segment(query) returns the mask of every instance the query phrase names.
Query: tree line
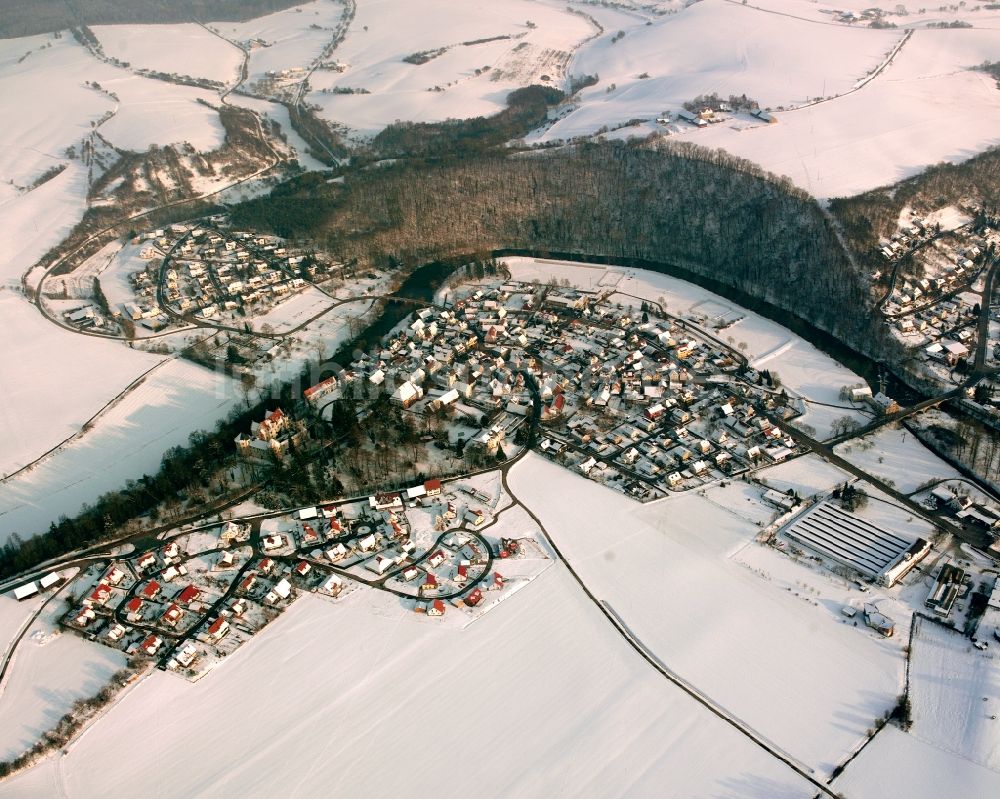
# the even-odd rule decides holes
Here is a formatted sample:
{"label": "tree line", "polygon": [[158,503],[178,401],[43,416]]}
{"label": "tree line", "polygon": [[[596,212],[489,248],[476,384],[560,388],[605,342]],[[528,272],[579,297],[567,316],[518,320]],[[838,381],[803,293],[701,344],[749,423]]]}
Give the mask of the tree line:
{"label": "tree line", "polygon": [[447,162],[403,161],[388,167],[348,170],[340,184],[310,181],[234,209],[236,223],[314,239],[342,258],[384,267],[419,264],[459,254],[519,249],[671,263],[777,306],[873,355],[884,356],[883,335],[871,316],[868,288],[848,259],[827,216],[813,199],[784,180],[767,174],[749,162],[727,154],[684,145],[610,142],[531,152],[477,154]]}

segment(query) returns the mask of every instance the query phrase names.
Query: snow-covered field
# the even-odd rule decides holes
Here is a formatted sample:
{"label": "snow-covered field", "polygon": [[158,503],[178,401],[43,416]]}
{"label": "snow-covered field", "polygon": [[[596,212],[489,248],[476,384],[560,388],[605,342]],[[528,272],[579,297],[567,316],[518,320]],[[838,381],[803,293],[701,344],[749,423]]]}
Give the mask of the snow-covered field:
{"label": "snow-covered field", "polygon": [[[599,74],[600,83],[583,91],[577,108],[531,136],[530,140],[549,141],[589,135],[608,127],[614,136],[642,136],[667,130],[654,119],[698,95],[716,92],[724,98],[745,93],[776,113],[777,124],[760,124],[745,117],[699,129],[683,123],[670,125],[670,133],[708,147],[725,149],[784,176],[821,198],[849,195],[905,178],[936,162],[962,160],[1000,142],[1000,104],[994,79],[974,67],[1000,58],[1000,17],[995,10],[971,14],[956,5],[918,16],[915,4],[910,16],[890,18],[898,30],[873,30],[865,24],[850,26],[833,22],[829,7],[800,0],[767,0],[745,6],[726,0],[703,0],[647,26],[641,16],[623,24],[624,37],[613,43],[614,28],[581,48],[569,67],[574,74]],[[967,18],[975,27],[958,30],[928,29],[928,23]],[[903,28],[915,28],[909,40],[877,76],[867,81],[905,35]],[[648,122],[614,131],[615,127],[636,119]]]}
{"label": "snow-covered field", "polygon": [[6,652],[9,645],[32,613],[36,611],[43,601],[40,595],[20,602],[14,599],[9,592],[0,594],[0,658]]}
{"label": "snow-covered field", "polygon": [[666,112],[679,110],[684,102],[713,92],[724,98],[744,94],[768,108],[792,106],[845,92],[878,66],[902,35],[901,31],[852,30],[845,26],[819,25],[791,17],[763,13],[753,8],[721,0],[702,0],[678,14],[658,18],[649,26],[638,20],[616,41],[613,29],[581,50],[571,63],[574,74],[600,75],[600,83],[580,93],[581,108],[545,131],[542,140],[567,139],[592,133],[601,127],[634,118],[655,119]]}
{"label": "snow-covered field", "polygon": [[711,147],[720,147],[757,162],[770,171],[790,177],[798,185],[820,197],[845,196],[903,179],[941,160],[959,161],[1000,142],[1000,103],[995,78],[971,69],[984,61],[1000,58],[1000,27],[989,30],[922,30],[915,32],[890,66],[881,74],[858,91],[826,103],[777,114],[778,124],[735,130],[721,126],[700,132],[690,140]]}
{"label": "snow-covered field", "polygon": [[968,638],[935,624],[921,621],[914,639],[911,666],[911,699],[913,707],[912,735],[926,743],[1000,773],[1000,725],[994,717],[1000,715],[1000,661],[995,652],[982,652],[974,648]]}
{"label": "snow-covered field", "polygon": [[642,506],[606,488],[583,484],[582,478],[532,453],[514,467],[509,478],[514,495],[537,513],[551,538],[594,593],[609,602],[639,639],[672,669],[780,747],[819,772],[827,775],[861,742],[875,719],[893,706],[902,684],[903,655],[900,642],[876,640],[868,632],[844,625],[824,607],[806,603],[766,581],[730,557],[752,539],[757,525],[699,496],[687,494]]}
{"label": "snow-covered field", "polygon": [[[91,796],[105,791],[108,772],[130,785],[155,775],[161,795],[231,796],[236,794],[310,796],[318,794],[388,796],[431,785],[438,796],[467,796],[471,783],[462,774],[474,775],[477,793],[492,796],[614,796],[787,798],[812,796],[807,783],[663,679],[626,645],[560,566],[548,570],[477,623],[461,630],[416,617],[389,596],[360,590],[336,606],[309,596],[300,600],[260,636],[207,679],[195,684],[155,671],[107,713],[55,763],[50,761],[0,785],[0,796]],[[162,768],[162,763],[185,763],[184,768]],[[461,743],[462,752],[443,742]],[[129,757],[120,756],[127,740]]]}
{"label": "snow-covered field", "polygon": [[808,497],[818,493],[830,491],[839,484],[851,479],[851,475],[823,459],[818,455],[811,453],[805,456],[759,471],[757,476],[769,486],[783,492],[794,490],[800,497]]}
{"label": "snow-covered field", "polygon": [[[209,27],[229,40],[242,44],[251,43],[251,50],[248,80],[253,83],[267,77],[267,73],[307,68],[324,50],[344,12],[344,4],[330,0],[317,0],[241,23],[227,22],[209,22]],[[294,77],[301,79],[306,76],[304,71]]]}
{"label": "snow-covered field", "polygon": [[939,799],[943,796],[987,798],[1000,794],[1000,774],[923,742],[891,725],[887,725],[835,782],[834,788],[852,799],[885,799],[889,797],[904,797],[908,799]]}
{"label": "snow-covered field", "polygon": [[[74,146],[79,156],[81,141],[90,135],[93,124],[109,111],[116,114],[100,127],[100,133],[120,148],[143,151],[151,144],[163,145],[186,141],[201,149],[212,149],[222,142],[222,127],[214,110],[196,102],[200,99],[218,102],[218,96],[207,91],[145,78],[98,61],[68,34],[58,38],[51,36],[4,42],[0,50],[0,111],[7,122],[0,134],[0,140],[4,145],[0,155],[0,179],[25,187],[51,166],[67,162],[66,147]],[[23,61],[19,58],[34,45],[33,51]]]}
{"label": "snow-covered field", "polygon": [[51,640],[33,641],[31,636],[37,629],[42,637],[50,634],[50,627],[35,625],[18,648],[0,697],[0,717],[5,721],[0,726],[0,758],[7,759],[19,755],[33,744],[45,730],[53,726],[71,707],[75,699],[89,697],[102,687],[113,673],[126,664],[124,655],[108,647],[93,644],[71,634],[58,634]]}
{"label": "snow-covered field", "polygon": [[185,361],[174,360],[156,370],[138,387],[99,418],[91,430],[33,468],[0,485],[0,541],[6,541],[13,532],[26,536],[44,530],[61,515],[71,516],[102,493],[122,487],[126,481],[157,471],[164,451],[173,446],[186,444],[190,433],[200,429],[210,429],[233,405],[242,401],[231,379]]}
{"label": "snow-covered field", "polygon": [[127,350],[121,343],[76,335],[51,324],[20,296],[10,292],[0,292],[0,383],[5,389],[5,399],[0,412],[0,421],[5,429],[4,444],[0,451],[0,476],[7,475],[38,457],[47,450],[80,430],[80,426],[141,374],[161,361],[161,356]]}
{"label": "snow-covered field", "polygon": [[[447,0],[414,0],[404,3],[393,0],[372,0],[358,4],[357,15],[346,38],[333,54],[336,60],[347,67],[343,72],[321,71],[311,77],[309,101],[322,106],[324,116],[363,134],[372,135],[396,120],[433,121],[498,113],[505,105],[506,96],[513,90],[536,82],[564,89],[565,65],[574,49],[598,31],[589,21],[559,5],[517,0],[500,3],[474,0],[458,3]],[[446,47],[447,51],[420,65],[403,62],[405,56]],[[333,88],[365,89],[371,94],[334,94]],[[509,37],[484,42],[494,37]]]}
{"label": "snow-covered field", "polygon": [[129,64],[133,68],[147,69],[164,73],[214,80],[224,84],[236,81],[242,57],[239,49],[196,23],[170,25],[117,25],[93,26],[92,30],[108,56]]}
{"label": "snow-covered field", "polygon": [[960,474],[921,444],[912,433],[897,425],[882,427],[875,433],[838,446],[836,452],[851,463],[882,479],[892,482],[898,490],[904,493],[912,493],[920,486],[932,480],[960,478]]}

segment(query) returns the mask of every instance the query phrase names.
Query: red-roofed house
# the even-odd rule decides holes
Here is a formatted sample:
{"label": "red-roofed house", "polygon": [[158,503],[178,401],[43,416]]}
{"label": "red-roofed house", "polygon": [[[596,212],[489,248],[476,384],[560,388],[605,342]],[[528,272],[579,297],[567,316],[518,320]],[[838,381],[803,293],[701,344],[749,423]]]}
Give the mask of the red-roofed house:
{"label": "red-roofed house", "polygon": [[112,591],[111,587],[105,583],[100,583],[88,597],[84,601],[84,605],[90,606],[95,605],[104,605],[110,599]]}
{"label": "red-roofed house", "polygon": [[257,578],[256,574],[251,573],[244,578],[239,587],[240,591],[246,592],[250,591],[254,586],[256,584]]}
{"label": "red-roofed house", "polygon": [[308,401],[314,403],[330,393],[337,387],[337,381],[335,377],[331,376],[321,381],[317,384],[306,389],[303,393],[304,398]]}
{"label": "red-roofed house", "polygon": [[301,537],[302,546],[307,546],[314,545],[320,541],[320,538],[317,532],[308,524],[303,524],[303,531]]}
{"label": "red-roofed house", "polygon": [[176,597],[176,601],[183,604],[189,604],[197,600],[201,596],[201,591],[193,585],[188,584]]}
{"label": "red-roofed house", "polygon": [[443,601],[439,599],[435,599],[427,608],[427,615],[439,617],[444,615],[446,607]]}
{"label": "red-roofed house", "polygon": [[143,616],[143,600],[139,597],[133,597],[126,605],[127,617],[129,621],[133,622],[141,620]]}
{"label": "red-roofed house", "polygon": [[294,570],[299,576],[304,577],[311,571],[311,565],[307,562],[303,560],[298,563],[295,567]]}
{"label": "red-roofed house", "polygon": [[476,588],[464,598],[465,604],[470,607],[476,606],[482,599],[482,591],[478,588]]}
{"label": "red-roofed house", "polygon": [[429,591],[437,589],[438,585],[435,575],[431,573],[427,573],[424,582],[420,588],[424,591]]}
{"label": "red-roofed house", "polygon": [[162,617],[162,621],[166,624],[172,627],[175,627],[183,617],[184,612],[175,602],[167,608]]}
{"label": "red-roofed house", "polygon": [[424,486],[427,496],[434,496],[440,494],[442,488],[441,479],[433,478],[425,481]]}
{"label": "red-roofed house", "polygon": [[455,582],[463,583],[468,580],[468,566],[464,565],[458,565],[456,572],[455,578]]}
{"label": "red-roofed house", "polygon": [[503,588],[504,584],[504,578],[499,572],[494,573],[492,584],[489,586],[489,590],[499,590]]}
{"label": "red-roofed house", "polygon": [[144,640],[140,646],[145,653],[151,656],[155,655],[162,644],[162,639],[158,636],[151,634]]}
{"label": "red-roofed house", "polygon": [[151,580],[141,591],[142,596],[148,599],[154,599],[160,591],[160,585],[156,580]]}
{"label": "red-roofed house", "polygon": [[225,618],[219,617],[209,626],[207,632],[213,641],[218,641],[227,635],[231,628]]}
{"label": "red-roofed house", "polygon": [[438,550],[432,554],[428,561],[429,565],[433,568],[435,568],[444,562],[446,557],[443,551]]}
{"label": "red-roofed house", "polygon": [[153,552],[148,552],[138,558],[137,565],[140,570],[146,570],[156,565],[156,558]]}
{"label": "red-roofed house", "polygon": [[80,627],[85,627],[96,618],[96,614],[92,608],[88,607],[84,607],[74,619],[74,624]]}

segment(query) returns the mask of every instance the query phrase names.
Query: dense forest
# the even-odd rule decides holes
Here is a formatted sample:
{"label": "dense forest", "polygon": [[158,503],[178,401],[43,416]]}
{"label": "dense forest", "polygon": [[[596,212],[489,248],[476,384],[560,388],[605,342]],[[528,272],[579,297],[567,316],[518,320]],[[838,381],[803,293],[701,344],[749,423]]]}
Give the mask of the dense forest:
{"label": "dense forest", "polygon": [[880,336],[868,312],[868,289],[847,257],[822,209],[803,192],[741,159],[688,145],[603,143],[556,150],[482,155],[449,163],[410,161],[349,172],[338,184],[309,180],[285,186],[272,197],[249,202],[235,208],[234,223],[314,238],[344,259],[410,267],[446,256],[519,248],[671,263],[767,301],[879,357]]}
{"label": "dense forest", "polygon": [[168,23],[222,20],[242,21],[299,4],[302,0],[129,0],[125,3],[121,0],[0,0],[0,38],[11,38],[66,29],[74,26],[123,23]]}

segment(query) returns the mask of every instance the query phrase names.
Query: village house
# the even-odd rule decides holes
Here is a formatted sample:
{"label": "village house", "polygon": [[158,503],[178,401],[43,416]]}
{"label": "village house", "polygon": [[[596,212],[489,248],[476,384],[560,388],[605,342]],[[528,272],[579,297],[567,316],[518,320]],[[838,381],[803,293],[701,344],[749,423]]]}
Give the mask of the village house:
{"label": "village house", "polygon": [[207,633],[210,639],[214,642],[218,642],[230,632],[230,626],[227,620],[222,617],[219,617],[211,623],[207,629]]}
{"label": "village house", "polygon": [[107,603],[112,594],[112,589],[107,583],[99,583],[88,597],[83,600],[83,604],[89,608],[95,605],[102,606]]}
{"label": "village house", "polygon": [[140,649],[146,654],[150,656],[155,656],[163,642],[163,639],[154,634],[150,634],[140,645]]}
{"label": "village house", "polygon": [[74,618],[73,623],[77,626],[82,628],[88,626],[96,617],[95,611],[90,607],[86,605]]}
{"label": "village house", "polygon": [[426,612],[428,616],[440,617],[444,615],[446,607],[443,601],[439,599],[436,599],[428,605]]}
{"label": "village house", "polygon": [[176,627],[184,615],[184,611],[175,603],[172,603],[163,614],[161,620],[170,627]]}
{"label": "village house", "polygon": [[144,613],[144,609],[143,600],[139,597],[134,597],[126,603],[125,609],[127,613],[127,620],[133,623],[142,620]]}

